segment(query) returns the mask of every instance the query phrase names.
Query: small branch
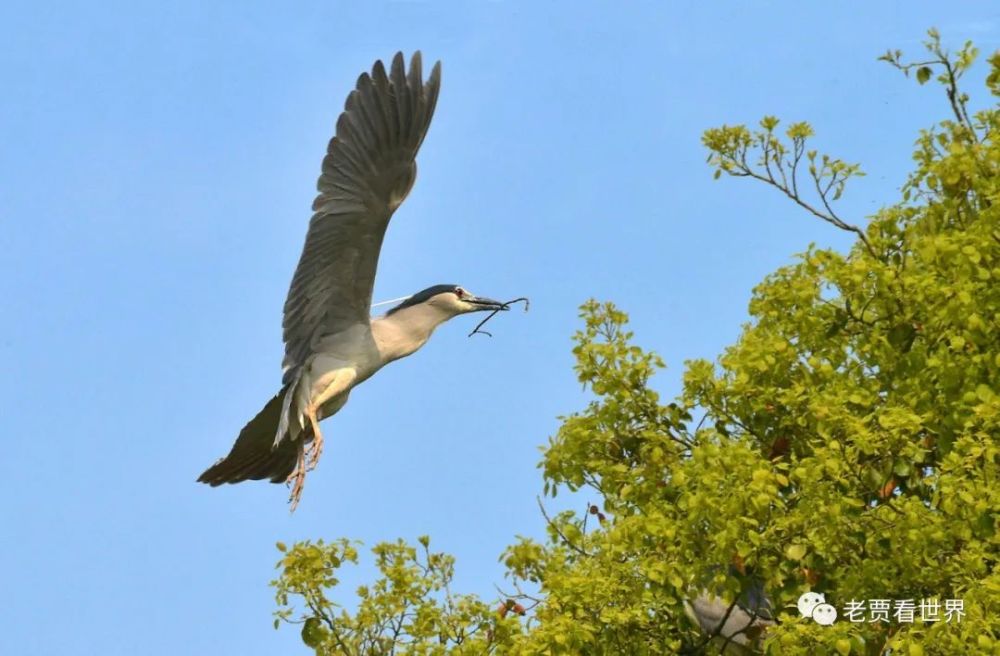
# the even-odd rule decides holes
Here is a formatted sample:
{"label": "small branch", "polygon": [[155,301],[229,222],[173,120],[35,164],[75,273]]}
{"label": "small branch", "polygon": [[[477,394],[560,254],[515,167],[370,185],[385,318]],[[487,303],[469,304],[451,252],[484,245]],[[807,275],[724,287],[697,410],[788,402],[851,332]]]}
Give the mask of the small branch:
{"label": "small branch", "polygon": [[746,177],[750,177],[766,183],[776,188],[801,207],[817,217],[842,230],[854,233],[862,242],[867,250],[874,258],[879,259],[875,251],[864,232],[859,227],[846,223],[837,216],[826,198],[830,188],[837,180],[835,174],[825,192],[821,186],[819,174],[813,174],[816,190],[827,212],[821,211],[803,199],[798,192],[795,171],[792,171],[793,187],[781,184],[771,173],[769,167],[764,167],[768,175],[763,175],[755,171],[747,165],[745,158],[735,161],[741,169],[732,174]]}
{"label": "small branch", "polygon": [[799,195],[797,184],[797,174],[798,166],[805,151],[805,139],[796,137],[798,138],[793,139],[793,160],[791,166],[792,191],[795,196]]}
{"label": "small branch", "polygon": [[794,200],[820,218],[843,230],[855,233],[864,244],[866,248],[874,258],[879,259],[863,231],[857,226],[848,224],[840,219],[836,214],[827,200],[827,196],[836,179],[836,175],[834,175],[825,190],[821,190],[818,176],[814,176],[816,189],[828,214],[822,214],[806,204],[802,203],[797,197],[788,195]]}
{"label": "small branch", "polygon": [[337,629],[335,624],[331,618],[324,612],[309,598],[305,598],[306,603],[312,611],[315,617],[319,617],[326,624],[335,640],[345,656],[351,656],[352,652],[345,643]]}
{"label": "small branch", "polygon": [[976,140],[976,133],[967,113],[964,102],[961,97],[957,81],[957,76],[952,63],[947,56],[941,56],[941,63],[944,67],[948,76],[948,83],[946,91],[950,104],[958,122],[968,129],[971,136]]}
{"label": "small branch", "polygon": [[511,305],[518,302],[524,302],[524,308],[526,313],[529,308],[529,299],[525,297],[520,297],[509,301],[502,303],[500,307],[492,311],[486,318],[482,320],[468,336],[471,337],[476,334],[483,334],[492,337],[492,334],[486,331],[481,330],[481,327],[485,324],[497,314],[502,311],[508,310]]}
{"label": "small branch", "polygon": [[531,610],[535,607],[541,604],[545,600],[528,594],[523,591],[516,580],[512,582],[517,593],[510,593],[504,590],[498,585],[494,584],[494,587],[498,593],[502,598],[511,598],[530,601],[532,603],[524,608],[526,611]]}
{"label": "small branch", "polygon": [[758,618],[758,612],[755,608],[750,614],[750,618],[747,624],[743,628],[738,630],[727,636],[723,644],[720,649],[720,656],[725,654],[726,650],[736,636],[746,633],[754,624]]}
{"label": "small branch", "polygon": [[720,634],[723,627],[728,620],[731,614],[738,602],[738,595],[728,607],[724,615],[715,628],[704,637],[702,641],[686,651],[679,652],[680,654],[687,655],[692,655],[703,651],[708,644]]}
{"label": "small branch", "polygon": [[[708,417],[710,413],[704,412],[702,417],[699,421],[694,431],[694,436],[700,431]],[[694,439],[692,435],[692,444]]]}
{"label": "small branch", "polygon": [[569,548],[586,557],[591,557],[591,554],[581,547],[575,544],[567,538],[560,528],[553,522],[547,513],[539,496],[535,498],[543,516],[547,523],[565,543]]}

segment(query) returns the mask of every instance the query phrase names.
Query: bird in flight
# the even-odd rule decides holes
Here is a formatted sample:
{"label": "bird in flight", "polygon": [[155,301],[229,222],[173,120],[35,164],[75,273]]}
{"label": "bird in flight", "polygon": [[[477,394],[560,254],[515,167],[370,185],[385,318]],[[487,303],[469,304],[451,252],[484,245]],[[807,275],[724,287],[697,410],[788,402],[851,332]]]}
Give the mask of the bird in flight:
{"label": "bird in flight", "polygon": [[374,64],[371,74],[363,73],[348,97],[324,159],[304,246],[284,305],[283,336],[285,347],[282,388],[241,431],[229,454],[207,469],[198,480],[212,486],[260,479],[290,483],[292,511],[298,505],[307,472],[317,465],[324,445],[319,423],[345,406],[351,390],[391,362],[414,353],[426,343],[437,326],[454,317],[472,312],[507,310],[511,304],[480,297],[455,284],[434,285],[408,297],[381,317],[370,317],[372,295],[380,249],[390,218],[409,193],[416,176],[415,157],[428,129],[436,104],[440,83],[440,62],[435,64],[426,82],[422,77],[420,52],[414,53],[407,72],[401,52],[395,55],[388,73],[380,60]]}

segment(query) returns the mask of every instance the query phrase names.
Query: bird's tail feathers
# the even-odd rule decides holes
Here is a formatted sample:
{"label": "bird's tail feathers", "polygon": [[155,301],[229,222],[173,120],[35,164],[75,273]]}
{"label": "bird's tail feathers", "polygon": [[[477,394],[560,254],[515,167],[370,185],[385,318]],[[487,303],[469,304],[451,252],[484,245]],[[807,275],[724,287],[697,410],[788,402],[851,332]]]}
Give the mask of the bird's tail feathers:
{"label": "bird's tail feathers", "polygon": [[242,430],[229,454],[202,473],[198,480],[214,487],[226,483],[236,483],[248,480],[270,479],[273,483],[284,483],[295,467],[303,441],[290,439],[278,432],[279,424],[288,422],[282,422],[287,397],[294,396],[290,392],[295,386],[287,386],[266,404],[263,408]]}

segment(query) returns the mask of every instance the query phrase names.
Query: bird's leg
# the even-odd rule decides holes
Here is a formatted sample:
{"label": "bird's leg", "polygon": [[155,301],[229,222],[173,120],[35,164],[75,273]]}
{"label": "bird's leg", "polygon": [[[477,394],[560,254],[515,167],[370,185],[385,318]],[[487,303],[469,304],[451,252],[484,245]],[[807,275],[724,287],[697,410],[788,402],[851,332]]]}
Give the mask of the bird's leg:
{"label": "bird's leg", "polygon": [[[319,427],[319,421],[318,412],[332,399],[348,392],[357,376],[356,370],[352,368],[342,368],[334,371],[320,379],[314,389],[314,395],[304,413],[309,421],[313,436],[313,439],[308,449],[307,463],[306,468],[310,471],[316,467],[323,450],[323,437]],[[342,401],[347,398],[343,396]]]}
{"label": "bird's leg", "polygon": [[286,482],[292,485],[292,489],[289,500],[290,506],[290,512],[294,512],[300,500],[305,480],[307,470],[305,464],[305,452],[304,443],[300,442],[298,448],[298,455],[296,467],[289,476]]}
{"label": "bird's leg", "polygon": [[313,435],[313,439],[308,448],[307,465],[307,470],[312,471],[317,465],[323,449],[323,436],[320,430],[315,408],[311,405],[305,413],[309,420]]}
{"label": "bird's leg", "polygon": [[313,389],[312,398],[303,413],[308,419],[313,438],[306,446],[306,436],[302,434],[299,444],[298,460],[295,468],[288,478],[286,482],[292,486],[290,497],[291,510],[294,511],[299,502],[307,472],[315,468],[322,453],[323,445],[323,437],[319,427],[319,418],[318,414],[325,404],[338,395],[348,392],[357,375],[356,370],[343,367],[320,379]]}
{"label": "bird's leg", "polygon": [[316,409],[311,405],[306,409],[305,414],[309,421],[314,436],[307,448],[304,435],[299,442],[297,463],[295,468],[286,480],[292,487],[289,501],[291,505],[290,511],[294,512],[300,500],[307,472],[315,468],[322,451],[323,440],[316,414]]}

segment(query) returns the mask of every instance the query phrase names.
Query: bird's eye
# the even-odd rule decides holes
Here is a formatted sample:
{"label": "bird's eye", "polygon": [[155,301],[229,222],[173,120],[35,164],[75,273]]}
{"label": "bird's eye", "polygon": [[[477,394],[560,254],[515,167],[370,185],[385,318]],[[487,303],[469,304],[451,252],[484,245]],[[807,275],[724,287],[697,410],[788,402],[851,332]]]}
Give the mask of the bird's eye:
{"label": "bird's eye", "polygon": [[464,289],[460,288],[456,288],[454,291],[458,298],[460,299],[466,296],[466,293]]}

